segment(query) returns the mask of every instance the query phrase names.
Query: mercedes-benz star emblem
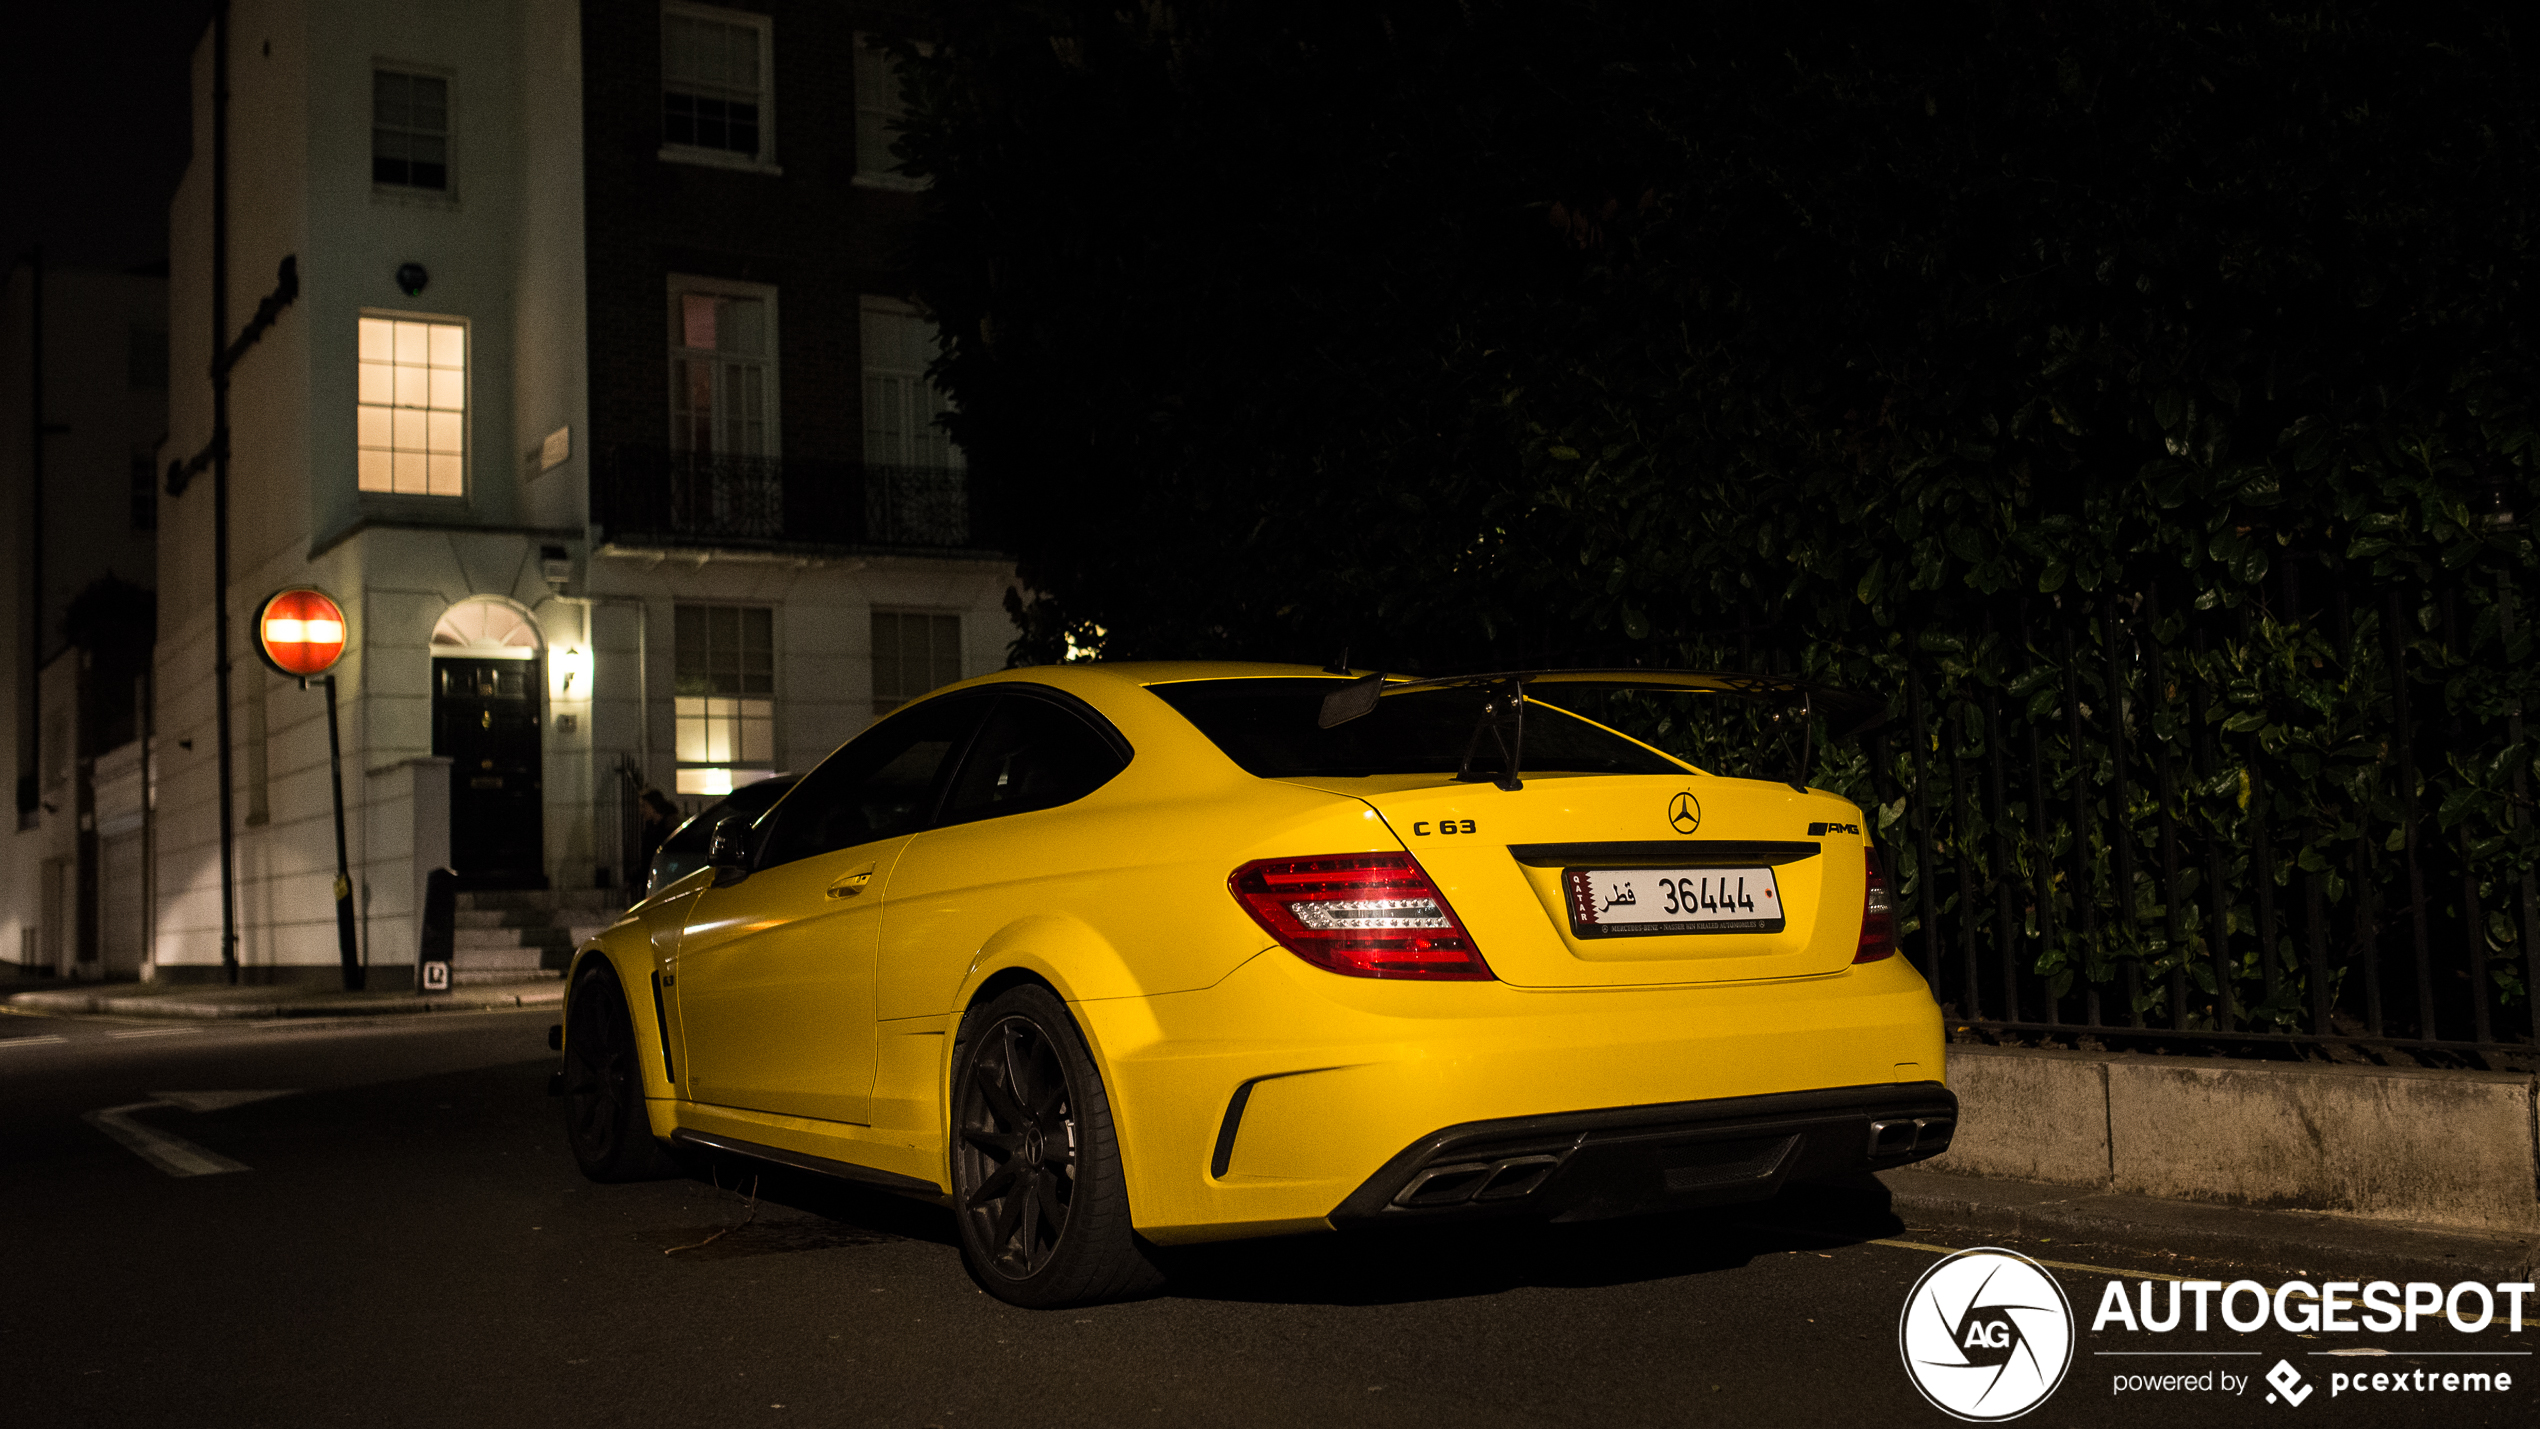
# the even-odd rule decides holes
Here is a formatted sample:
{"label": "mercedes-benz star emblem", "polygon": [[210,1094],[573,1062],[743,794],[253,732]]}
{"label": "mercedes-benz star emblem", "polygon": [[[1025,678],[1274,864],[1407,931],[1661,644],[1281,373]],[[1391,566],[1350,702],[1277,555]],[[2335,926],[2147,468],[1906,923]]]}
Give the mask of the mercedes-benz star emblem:
{"label": "mercedes-benz star emblem", "polygon": [[1698,803],[1689,792],[1680,792],[1674,796],[1670,804],[1668,817],[1671,825],[1680,834],[1690,835],[1699,827],[1701,811]]}

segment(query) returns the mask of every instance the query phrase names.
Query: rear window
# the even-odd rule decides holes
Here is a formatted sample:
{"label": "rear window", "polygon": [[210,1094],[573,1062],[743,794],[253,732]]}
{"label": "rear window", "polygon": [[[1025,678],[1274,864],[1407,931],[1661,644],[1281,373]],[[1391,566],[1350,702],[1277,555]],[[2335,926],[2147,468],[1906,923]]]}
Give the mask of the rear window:
{"label": "rear window", "polygon": [[[1246,771],[1258,777],[1354,777],[1455,772],[1461,768],[1489,692],[1477,687],[1458,687],[1388,696],[1369,715],[1328,730],[1317,725],[1322,700],[1348,682],[1338,678],[1269,678],[1192,681],[1149,686]],[[1685,767],[1583,719],[1530,699],[1524,722],[1521,773],[1682,774]],[[1496,774],[1501,764],[1496,744],[1485,734],[1476,767]]]}

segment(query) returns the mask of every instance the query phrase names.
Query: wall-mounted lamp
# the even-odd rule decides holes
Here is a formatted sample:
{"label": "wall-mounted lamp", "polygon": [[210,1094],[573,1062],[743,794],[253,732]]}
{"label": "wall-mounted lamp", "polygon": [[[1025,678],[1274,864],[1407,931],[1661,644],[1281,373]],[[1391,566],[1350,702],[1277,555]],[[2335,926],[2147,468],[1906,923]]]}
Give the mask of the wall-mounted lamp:
{"label": "wall-mounted lamp", "polygon": [[[576,647],[570,647],[553,656],[554,693],[557,699],[590,699],[592,655]],[[579,681],[579,694],[575,691]]]}

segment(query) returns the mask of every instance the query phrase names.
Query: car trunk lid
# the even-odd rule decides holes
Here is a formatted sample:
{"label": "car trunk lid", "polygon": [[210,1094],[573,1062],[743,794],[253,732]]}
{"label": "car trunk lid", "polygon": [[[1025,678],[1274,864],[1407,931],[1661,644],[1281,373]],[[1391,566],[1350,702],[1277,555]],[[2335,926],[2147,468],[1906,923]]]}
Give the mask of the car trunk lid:
{"label": "car trunk lid", "polygon": [[1859,810],[1837,796],[1766,781],[1703,776],[1581,775],[1529,774],[1517,791],[1430,775],[1293,780],[1365,799],[1435,881],[1499,979],[1519,987],[1568,988],[1707,982],[1824,975],[1848,966],[1857,947],[1865,883]]}

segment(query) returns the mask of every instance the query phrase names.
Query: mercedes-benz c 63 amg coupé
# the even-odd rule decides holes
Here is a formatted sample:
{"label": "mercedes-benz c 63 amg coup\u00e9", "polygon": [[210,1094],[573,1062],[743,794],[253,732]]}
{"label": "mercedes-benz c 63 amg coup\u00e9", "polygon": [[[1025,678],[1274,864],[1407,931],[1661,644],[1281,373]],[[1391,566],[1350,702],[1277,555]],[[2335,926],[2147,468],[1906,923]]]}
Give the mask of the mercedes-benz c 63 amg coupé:
{"label": "mercedes-benz c 63 amg coup\u00e9", "polygon": [[680,1146],[787,1163],[935,1199],[954,1212],[967,1265],[988,1290],[1018,1305],[1055,1306],[1136,1294],[1159,1283],[1156,1248],[1217,1239],[1512,1215],[1583,1219],[1770,1197],[1787,1181],[1898,1166],[1944,1149],[1955,1125],[1936,1003],[1896,945],[1879,858],[1853,803],[1795,782],[1713,775],[1563,707],[1565,685],[1651,685],[1737,696],[1738,678],[1609,670],[1418,681],[1263,665],[1095,663],[1008,671],[955,685],[896,711],[835,752],[767,809],[716,826],[710,864],[658,889],[579,953],[569,975],[563,1078],[571,1146],[585,1172],[603,1181],[649,1174]]}

